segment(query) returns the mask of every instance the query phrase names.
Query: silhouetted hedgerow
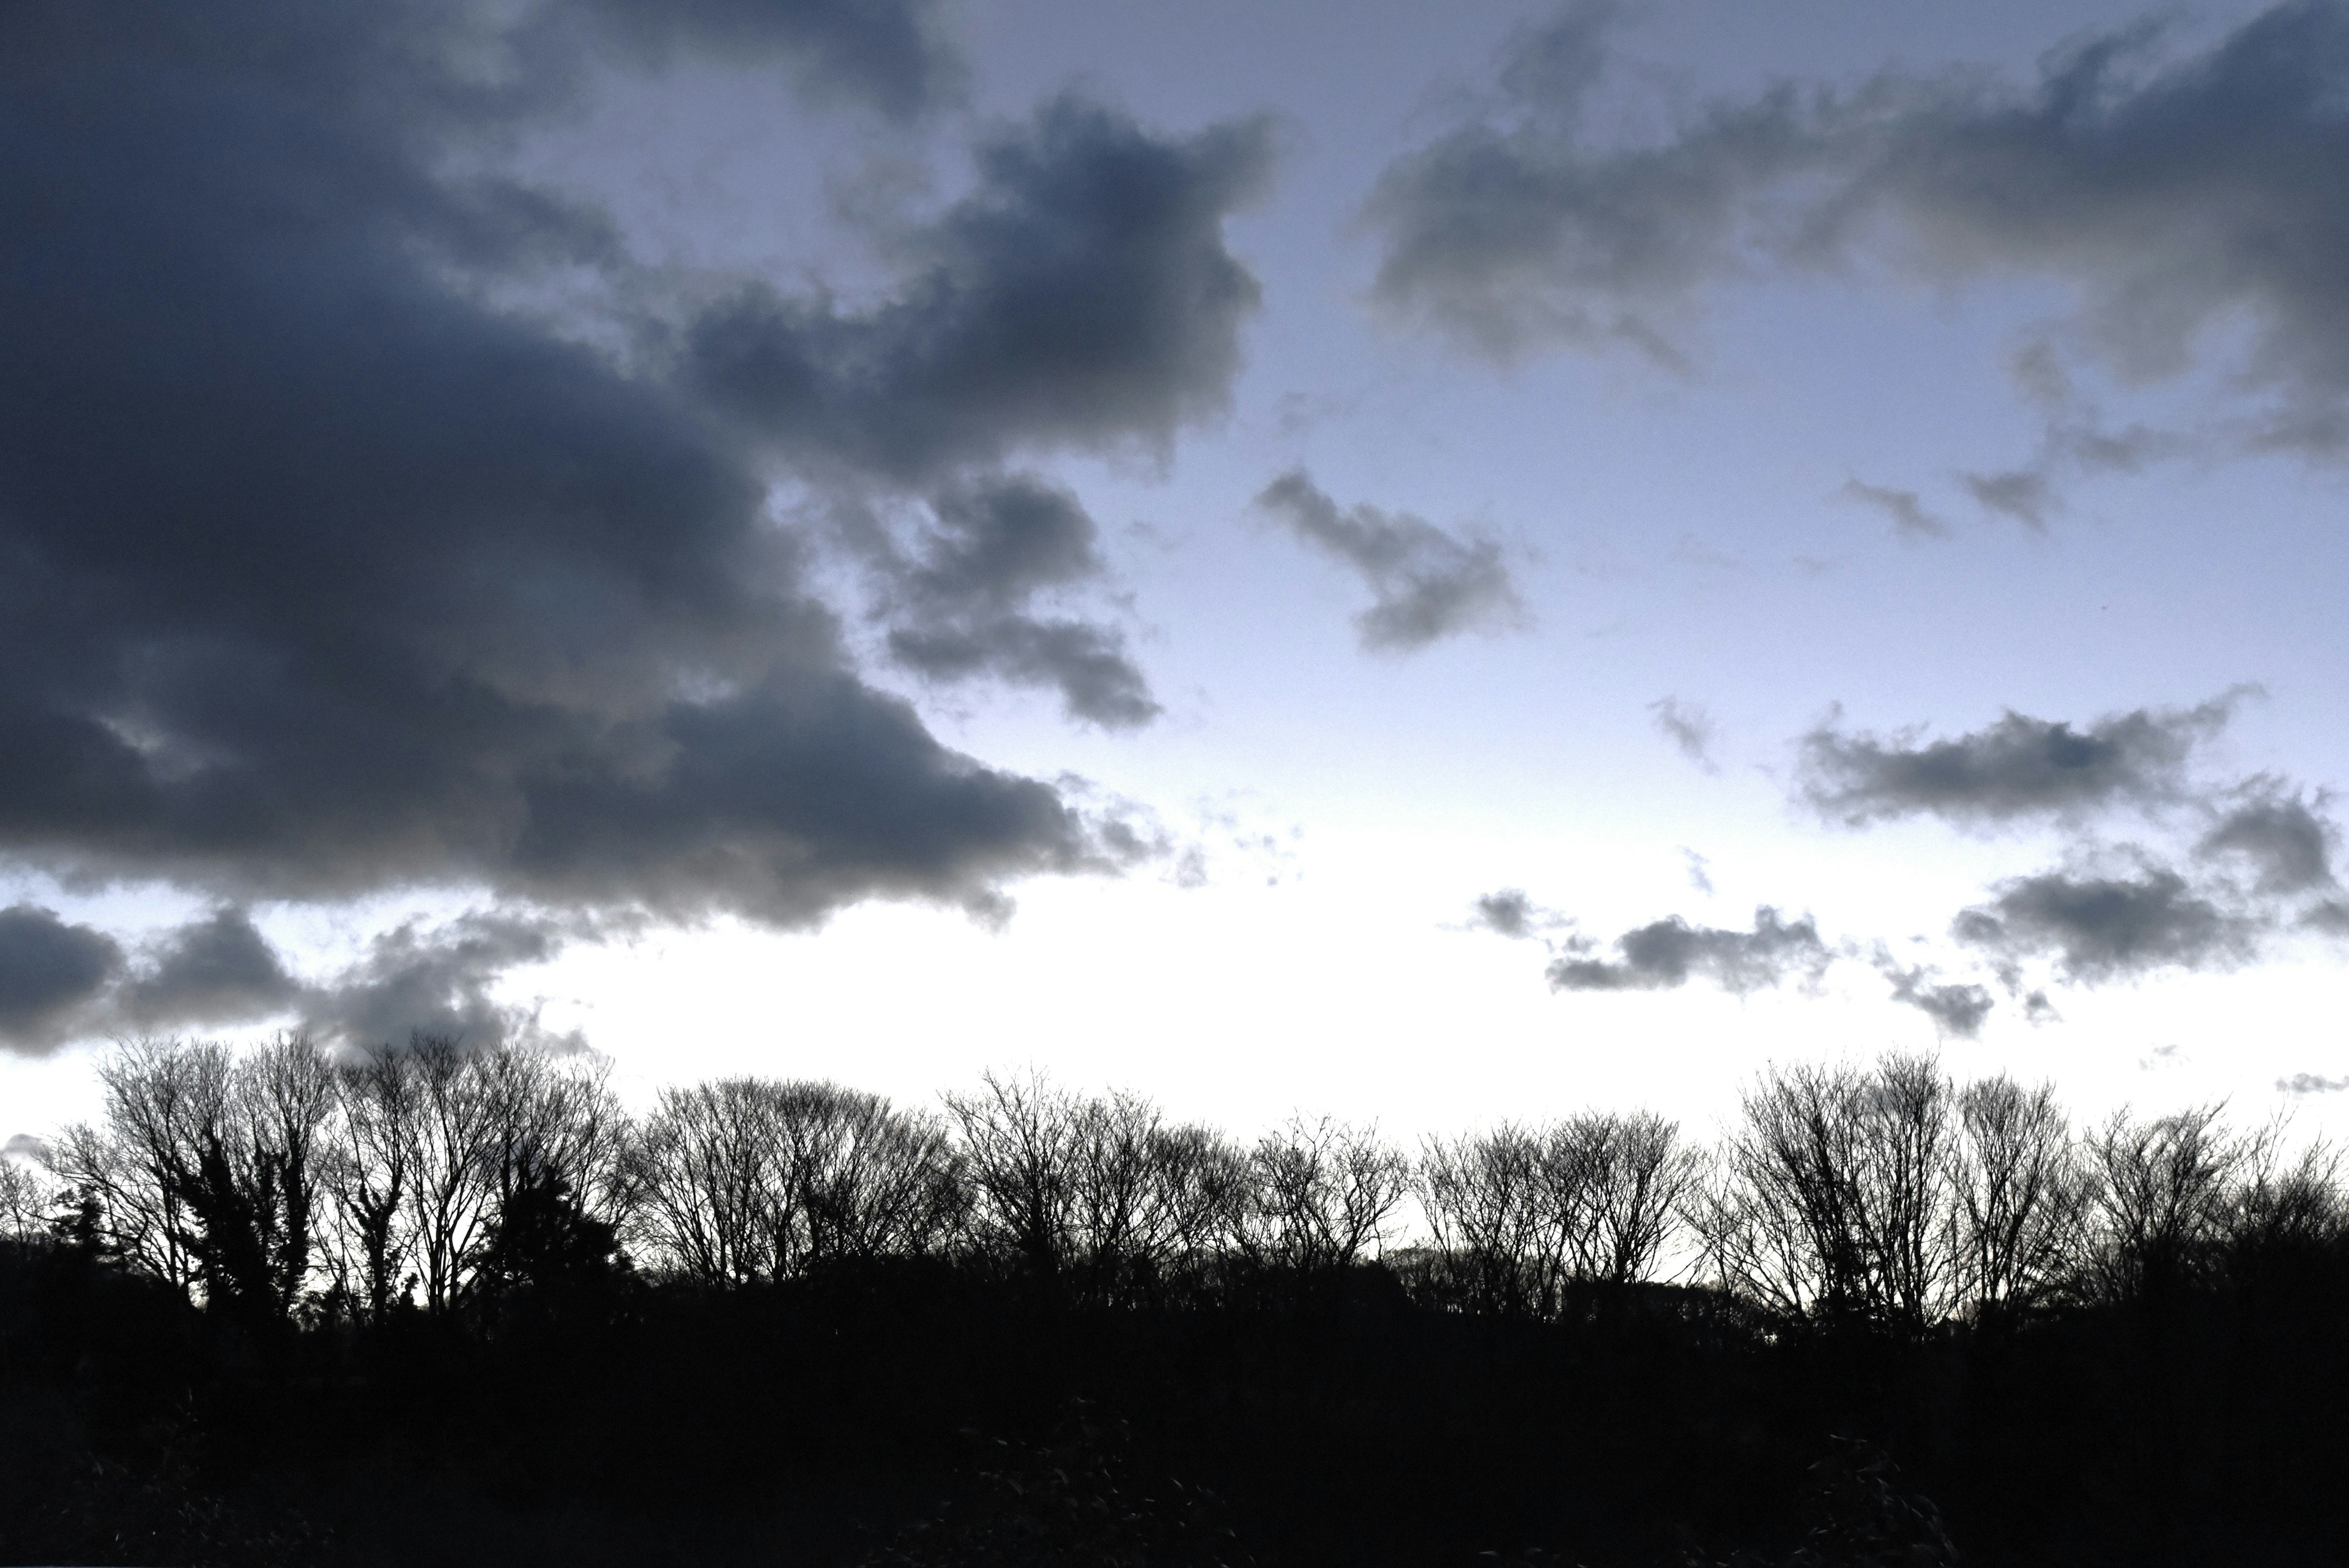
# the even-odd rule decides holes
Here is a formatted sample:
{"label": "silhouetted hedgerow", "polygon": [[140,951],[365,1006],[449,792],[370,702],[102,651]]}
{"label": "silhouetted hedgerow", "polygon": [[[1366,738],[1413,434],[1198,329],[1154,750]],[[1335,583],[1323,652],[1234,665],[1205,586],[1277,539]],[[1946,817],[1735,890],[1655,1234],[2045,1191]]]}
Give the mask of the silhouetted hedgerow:
{"label": "silhouetted hedgerow", "polygon": [[2340,1410],[2349,1407],[2349,1225],[2333,1161],[2201,1111],[2075,1129],[2050,1094],[2000,1079],[1958,1085],[1924,1060],[1764,1072],[1713,1148],[1651,1116],[1585,1111],[1396,1150],[1371,1129],[1301,1117],[1248,1142],[1166,1120],[1136,1096],[1074,1096],[1035,1077],[989,1079],[934,1115],[831,1085],[740,1079],[666,1092],[644,1117],[624,1115],[594,1062],[426,1042],[341,1059],[292,1037],[253,1051],[149,1042],[105,1059],[103,1116],[52,1137],[44,1167],[9,1164],[0,1243],[0,1557],[128,1563],[913,1564],[995,1561],[1370,1565],[1937,1563],[2008,1564],[2321,1563],[2349,1556]]}

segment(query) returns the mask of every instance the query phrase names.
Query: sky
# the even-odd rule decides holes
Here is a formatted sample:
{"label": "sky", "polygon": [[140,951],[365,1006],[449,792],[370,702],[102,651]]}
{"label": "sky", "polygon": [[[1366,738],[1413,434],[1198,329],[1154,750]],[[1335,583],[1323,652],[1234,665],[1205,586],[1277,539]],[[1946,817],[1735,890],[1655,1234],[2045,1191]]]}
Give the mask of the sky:
{"label": "sky", "polygon": [[130,1034],[250,1038],[297,1025],[346,1046],[432,1032],[600,1052],[626,1097],[724,1073],[834,1077],[922,1105],[995,1067],[1144,1094],[1241,1132],[1304,1110],[1377,1122],[1398,1138],[1595,1106],[1653,1106],[1705,1133],[1767,1063],[1933,1050],[1954,1074],[2052,1078],[2084,1116],[2226,1100],[2240,1119],[2349,1133],[2349,907],[2337,793],[2349,779],[2349,8],[1697,0],[1609,5],[871,0],[264,0],[202,17],[35,0],[0,24],[0,1137],[94,1114],[93,1052]]}

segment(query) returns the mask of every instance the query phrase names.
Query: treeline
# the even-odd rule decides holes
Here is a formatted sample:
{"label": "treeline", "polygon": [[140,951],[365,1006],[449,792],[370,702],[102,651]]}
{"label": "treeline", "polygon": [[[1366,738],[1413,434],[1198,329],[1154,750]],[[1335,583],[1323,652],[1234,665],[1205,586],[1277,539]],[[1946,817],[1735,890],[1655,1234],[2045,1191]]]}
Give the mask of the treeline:
{"label": "treeline", "polygon": [[2229,1125],[2217,1107],[2077,1125],[2046,1086],[1953,1079],[1927,1057],[1764,1069],[1710,1141],[1649,1112],[1584,1111],[1398,1147],[1371,1127],[1300,1116],[1250,1140],[1168,1118],[1145,1098],[1001,1075],[920,1107],[827,1083],[740,1077],[667,1089],[630,1116],[596,1060],[416,1038],[404,1048],[332,1054],[297,1034],[242,1050],[204,1043],[131,1042],[100,1057],[100,1114],[48,1137],[38,1163],[0,1159],[0,1558],[194,1562],[1450,1563],[1535,1549],[1581,1563],[2333,1563],[2349,1548],[2349,1506],[2333,1501],[2349,1384],[2349,1206],[2333,1151]]}
{"label": "treeline", "polygon": [[2215,1106],[2076,1128],[2048,1087],[1996,1076],[1959,1085],[1928,1058],[1891,1055],[1868,1067],[1798,1065],[1764,1072],[1717,1147],[1698,1147],[1656,1114],[1589,1112],[1396,1148],[1371,1128],[1300,1116],[1247,1144],[1200,1125],[1171,1123],[1144,1097],[1077,1095],[1035,1075],[991,1075],[932,1113],[832,1083],[738,1077],[664,1090],[641,1118],[622,1110],[600,1061],[427,1038],[340,1058],[292,1033],[249,1050],[179,1040],[127,1043],[98,1061],[103,1115],[57,1132],[36,1166],[0,1165],[0,1223],[16,1241],[73,1240],[230,1314],[295,1323],[451,1311],[530,1285],[574,1282],[601,1268],[719,1290],[792,1280],[842,1264],[936,1257],[984,1265],[1097,1306],[1210,1299],[1249,1282],[1325,1279],[1381,1259],[1420,1300],[1447,1311],[1557,1319],[1605,1292],[1660,1280],[1710,1288],[1780,1324],[1860,1325],[1903,1335],[2070,1303],[2113,1302],[2349,1240],[2339,1152],[2319,1142],[2287,1160],[2278,1127],[2233,1131]]}

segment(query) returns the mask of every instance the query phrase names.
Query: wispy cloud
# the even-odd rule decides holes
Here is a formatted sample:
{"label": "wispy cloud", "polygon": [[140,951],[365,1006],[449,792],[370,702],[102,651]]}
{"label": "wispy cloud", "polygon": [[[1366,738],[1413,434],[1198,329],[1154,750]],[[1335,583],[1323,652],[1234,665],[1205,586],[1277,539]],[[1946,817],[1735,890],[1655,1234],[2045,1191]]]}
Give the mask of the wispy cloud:
{"label": "wispy cloud", "polygon": [[1719,735],[1719,726],[1711,713],[1701,704],[1668,695],[1648,704],[1656,729],[1672,742],[1685,757],[1708,773],[1720,772],[1713,751]]}
{"label": "wispy cloud", "polygon": [[1469,631],[1494,632],[1522,628],[1528,618],[1499,544],[1493,539],[1451,534],[1413,514],[1361,504],[1343,509],[1300,469],[1279,475],[1257,496],[1257,506],[1287,525],[1299,538],[1349,566],[1372,592],[1375,602],[1354,618],[1361,644],[1367,651],[1414,652],[1445,638]]}

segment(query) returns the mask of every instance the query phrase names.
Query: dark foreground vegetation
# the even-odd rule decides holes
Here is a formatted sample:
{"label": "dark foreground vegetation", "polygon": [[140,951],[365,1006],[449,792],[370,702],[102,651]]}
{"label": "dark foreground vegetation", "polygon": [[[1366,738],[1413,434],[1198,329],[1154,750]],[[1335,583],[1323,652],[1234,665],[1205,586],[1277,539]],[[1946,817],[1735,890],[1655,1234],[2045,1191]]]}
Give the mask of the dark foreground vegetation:
{"label": "dark foreground vegetation", "polygon": [[340,1061],[294,1037],[245,1053],[171,1042],[124,1046],[104,1062],[104,1117],[57,1134],[37,1164],[0,1160],[0,1563],[382,1564],[2333,1564],[2349,1559],[2349,1215],[2331,1157],[2228,1127],[2213,1111],[2074,1128],[2049,1094],[2000,1080],[1957,1085],[1925,1060],[1764,1074],[1719,1147],[1700,1150],[1652,1116],[1589,1114],[1396,1151],[1366,1129],[1300,1120],[1250,1145],[1165,1121],[1140,1099],[1075,1097],[1035,1079],[991,1080],[933,1116],[833,1085],[740,1079],[665,1093],[647,1116],[626,1117],[587,1062],[432,1042]]}

